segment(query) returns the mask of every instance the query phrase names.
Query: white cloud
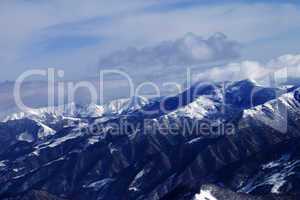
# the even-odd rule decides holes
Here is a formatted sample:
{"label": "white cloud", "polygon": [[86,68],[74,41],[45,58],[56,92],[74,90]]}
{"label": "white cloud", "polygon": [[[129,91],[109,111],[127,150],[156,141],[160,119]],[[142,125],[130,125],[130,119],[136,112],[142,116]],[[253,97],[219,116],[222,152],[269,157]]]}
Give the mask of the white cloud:
{"label": "white cloud", "polygon": [[231,80],[239,80],[248,78],[255,79],[265,76],[268,71],[259,63],[255,61],[241,61],[243,62],[235,63],[231,63],[223,67],[217,67],[210,69],[206,70],[203,72],[198,74],[197,79],[202,80],[224,81]]}
{"label": "white cloud", "polygon": [[225,81],[232,80],[253,79],[264,82],[269,80],[270,77],[275,77],[274,81],[282,82],[282,81],[286,80],[291,77],[300,78],[300,54],[287,54],[271,60],[267,63],[263,63],[256,61],[242,61],[238,63],[231,63],[225,66],[212,68],[199,73],[197,75],[195,78],[197,80],[201,80]]}
{"label": "white cloud", "polygon": [[273,68],[281,68],[287,66],[285,67],[292,68],[300,68],[300,54],[294,54],[296,55],[290,54],[286,54],[288,55],[284,55],[272,60],[268,63],[268,67]]}
{"label": "white cloud", "polygon": [[164,41],[150,47],[145,47],[140,49],[132,47],[127,49],[114,52],[108,56],[100,60],[100,67],[126,67],[133,68],[131,67],[140,68],[160,66],[165,67],[170,66],[188,66],[207,63],[210,62],[225,61],[234,59],[239,57],[239,49],[240,45],[235,41],[228,39],[223,33],[217,33],[205,39],[192,33],[189,33],[184,36],[173,41]]}

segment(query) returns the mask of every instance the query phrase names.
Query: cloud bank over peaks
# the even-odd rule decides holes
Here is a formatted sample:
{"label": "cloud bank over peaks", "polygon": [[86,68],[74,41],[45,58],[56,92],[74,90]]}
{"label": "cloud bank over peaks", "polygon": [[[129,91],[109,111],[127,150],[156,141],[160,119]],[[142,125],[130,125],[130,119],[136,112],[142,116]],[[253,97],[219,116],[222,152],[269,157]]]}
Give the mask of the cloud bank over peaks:
{"label": "cloud bank over peaks", "polygon": [[164,41],[152,46],[140,48],[130,47],[126,49],[113,52],[109,55],[101,59],[99,63],[100,68],[115,67],[124,67],[128,68],[135,67],[133,68],[152,66],[178,66],[183,65],[187,66],[194,65],[203,64],[211,62],[217,62],[226,61],[238,58],[240,57],[239,51],[241,46],[238,42],[231,40],[223,33],[216,33],[208,38],[204,38],[193,33],[187,33],[182,37],[172,41]]}
{"label": "cloud bank over peaks", "polygon": [[270,77],[273,77],[275,81],[281,82],[290,78],[300,78],[300,54],[287,54],[271,60],[265,63],[254,61],[247,60],[236,63],[230,63],[224,66],[211,68],[204,71],[198,74],[195,78],[196,80],[205,81],[210,80],[219,81],[236,80],[249,79],[253,79],[259,81],[263,83],[270,81]]}

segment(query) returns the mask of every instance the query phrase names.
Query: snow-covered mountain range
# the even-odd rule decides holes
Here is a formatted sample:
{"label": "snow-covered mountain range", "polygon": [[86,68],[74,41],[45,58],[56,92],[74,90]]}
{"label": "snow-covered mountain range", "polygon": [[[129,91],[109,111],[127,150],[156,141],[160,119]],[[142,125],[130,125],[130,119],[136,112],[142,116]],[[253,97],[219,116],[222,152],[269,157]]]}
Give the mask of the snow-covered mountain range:
{"label": "snow-covered mountain range", "polygon": [[[148,199],[209,200],[226,199],[298,199],[300,188],[299,182],[300,156],[296,149],[300,146],[300,105],[298,95],[298,87],[263,87],[250,80],[210,84],[199,82],[176,96],[148,99],[141,97],[116,100],[104,105],[77,105],[73,103],[52,108],[43,108],[7,115],[0,124],[0,199],[56,199],[79,200],[88,198],[92,200],[109,199],[123,200]],[[198,128],[187,133],[185,121],[189,125],[195,123],[212,131],[211,135],[204,134]],[[229,134],[215,134],[214,130],[225,124],[231,124],[234,131]],[[114,125],[126,123],[132,125],[122,129]],[[164,132],[159,132],[158,126],[164,127]],[[172,130],[176,125],[177,131]]]}

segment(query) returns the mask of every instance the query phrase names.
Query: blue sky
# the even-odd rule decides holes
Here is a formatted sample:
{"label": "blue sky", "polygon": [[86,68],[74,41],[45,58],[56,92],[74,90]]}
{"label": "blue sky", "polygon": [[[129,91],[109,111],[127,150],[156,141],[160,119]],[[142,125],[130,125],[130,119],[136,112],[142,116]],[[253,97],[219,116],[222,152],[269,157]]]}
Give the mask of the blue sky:
{"label": "blue sky", "polygon": [[[50,1],[24,0],[2,0],[0,4],[0,65],[4,69],[0,76],[1,81],[14,79],[26,69],[54,67],[65,70],[68,78],[82,78],[87,77],[103,66],[99,66],[102,61],[114,58],[119,56],[118,52],[122,51],[123,56],[129,55],[143,59],[143,67],[147,66],[146,74],[152,71],[153,57],[157,48],[168,49],[163,41],[167,41],[170,46],[174,45],[180,49],[176,51],[164,50],[162,54],[163,59],[159,60],[158,65],[165,65],[164,61],[167,56],[186,57],[192,58],[193,62],[186,62],[190,64],[206,65],[206,68],[211,66],[214,61],[238,62],[242,60],[254,60],[260,62],[269,60],[285,54],[296,54],[300,52],[300,40],[298,36],[300,31],[300,6],[294,1],[243,1],[225,0],[221,1],[195,0],[132,0],[128,1],[120,0],[105,1],[101,0],[82,1],[78,0],[54,0]],[[240,44],[239,57],[231,56],[226,57],[226,47],[232,48],[227,42],[221,43],[224,56],[220,55],[207,39],[218,32],[224,34],[228,40]],[[186,33],[193,33],[197,42],[184,47],[189,54],[180,50],[181,39],[185,37]],[[139,71],[138,63],[126,63],[126,66],[121,66],[131,71]],[[210,59],[195,59],[195,51],[208,54]],[[136,47],[138,55],[131,55],[127,47]],[[165,72],[172,74],[173,68],[169,67]],[[113,61],[118,65],[122,65],[121,61]],[[176,71],[181,67],[177,66]]]}

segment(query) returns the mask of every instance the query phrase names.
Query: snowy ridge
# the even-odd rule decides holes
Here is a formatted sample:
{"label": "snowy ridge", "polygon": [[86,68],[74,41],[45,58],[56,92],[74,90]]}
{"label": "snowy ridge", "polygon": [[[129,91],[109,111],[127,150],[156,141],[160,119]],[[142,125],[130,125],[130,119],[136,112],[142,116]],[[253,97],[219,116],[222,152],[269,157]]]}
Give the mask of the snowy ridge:
{"label": "snowy ridge", "polygon": [[38,124],[40,124],[38,125],[42,127],[39,129],[38,136],[39,139],[44,139],[50,136],[55,134],[56,132],[56,131],[45,125],[39,122]]}
{"label": "snowy ridge", "polygon": [[33,120],[33,121],[36,125],[38,128],[37,132],[31,132],[29,129],[17,134],[16,137],[17,140],[22,141],[28,142],[30,143],[35,141],[36,140],[44,140],[50,137],[51,136],[55,135],[56,131],[46,125],[39,122]]}
{"label": "snowy ridge", "polygon": [[105,115],[116,114],[120,114],[140,109],[144,106],[149,103],[149,100],[143,97],[139,96],[137,97],[127,98],[114,100],[110,102],[107,104],[103,105],[104,113]]}
{"label": "snowy ridge", "polygon": [[217,112],[217,108],[216,103],[209,98],[205,96],[201,96],[196,99],[196,100],[189,104],[170,113],[168,113],[166,117],[176,118],[181,117],[187,117],[187,118],[199,120],[202,119],[209,114],[215,112]]}
{"label": "snowy ridge", "polygon": [[295,99],[293,91],[282,95],[276,99],[274,100],[269,101],[262,105],[259,105],[255,107],[248,109],[244,110],[243,115],[243,119],[248,120],[248,119],[252,119],[257,120],[269,126],[278,130],[283,130],[287,123],[287,116],[289,112],[293,112],[296,113],[300,112],[300,106],[299,102]]}
{"label": "snowy ridge", "polygon": [[45,121],[56,122],[65,119],[79,120],[79,118],[96,117],[101,117],[107,115],[121,114],[122,113],[139,109],[145,105],[149,102],[146,98],[140,97],[136,97],[129,99],[120,99],[114,100],[106,104],[102,105],[91,104],[87,105],[79,105],[74,103],[70,103],[65,105],[61,105],[56,107],[47,107],[35,109],[28,110],[24,112],[14,113],[9,115],[2,120],[2,122],[6,122],[10,120],[17,120],[27,118],[41,122],[47,122]]}
{"label": "snowy ridge", "polygon": [[192,200],[218,200],[217,198],[213,196],[212,192],[208,189],[207,190],[205,189],[201,189],[199,193],[195,195],[194,199]]}
{"label": "snowy ridge", "polygon": [[239,192],[244,192],[249,193],[260,187],[267,185],[271,186],[271,193],[276,194],[280,194],[281,192],[281,188],[285,186],[291,176],[296,176],[297,172],[297,168],[299,168],[300,164],[300,160],[297,160],[291,159],[291,155],[287,154],[283,154],[278,160],[271,161],[261,166],[261,170],[265,172],[265,175],[259,174],[250,179],[248,183],[239,190]]}
{"label": "snowy ridge", "polygon": [[84,117],[87,116],[95,117],[100,116],[103,114],[103,108],[97,105],[93,104],[91,104],[87,106],[81,106],[77,105],[74,103],[70,103],[68,104],[55,107],[43,107],[45,108],[34,109],[28,110],[24,112],[14,113],[6,117],[3,121],[4,122],[11,120],[17,120],[25,118],[27,118],[39,121],[48,121],[46,120],[56,121],[64,119],[66,117],[76,118],[78,116]]}

